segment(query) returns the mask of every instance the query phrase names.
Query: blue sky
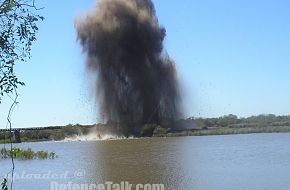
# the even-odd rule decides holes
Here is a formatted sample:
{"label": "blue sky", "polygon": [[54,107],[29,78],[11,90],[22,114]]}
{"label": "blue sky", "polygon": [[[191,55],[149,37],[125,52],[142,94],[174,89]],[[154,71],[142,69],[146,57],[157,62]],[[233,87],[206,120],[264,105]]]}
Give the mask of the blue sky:
{"label": "blue sky", "polygon": [[[160,24],[166,28],[167,36],[164,45],[169,54],[176,61],[183,94],[183,104],[185,116],[192,116],[213,117],[232,113],[241,116],[246,116],[264,113],[272,113],[282,115],[290,115],[290,0],[258,0],[254,1],[246,0],[233,1],[229,0],[194,0],[172,1],[154,0],[155,5]],[[19,104],[13,114],[13,123],[15,127],[27,127],[55,125],[64,125],[70,123],[94,123],[99,121],[99,115],[97,111],[97,105],[91,95],[91,91],[84,70],[84,56],[76,40],[76,33],[74,27],[75,17],[95,8],[95,0],[53,1],[43,0],[38,2],[39,6],[46,7],[40,12],[46,19],[40,24],[37,42],[33,45],[32,58],[26,63],[21,63],[17,65],[16,71],[20,78],[27,83],[20,90]],[[5,117],[11,102],[7,97],[0,107],[0,128],[5,127],[6,122]]]}

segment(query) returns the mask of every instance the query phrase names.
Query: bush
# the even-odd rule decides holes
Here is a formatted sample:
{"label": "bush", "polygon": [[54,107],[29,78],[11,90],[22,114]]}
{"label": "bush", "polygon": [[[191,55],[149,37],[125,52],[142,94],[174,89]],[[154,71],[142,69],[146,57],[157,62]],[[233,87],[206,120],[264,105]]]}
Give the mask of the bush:
{"label": "bush", "polygon": [[170,129],[166,128],[161,128],[163,127],[160,126],[156,127],[153,133],[153,136],[156,137],[163,137],[167,136],[168,133]]}
{"label": "bush", "polygon": [[1,155],[0,155],[2,159],[9,158],[12,156],[14,157],[12,158],[16,158],[24,160],[35,159],[54,159],[58,156],[53,152],[41,151],[34,152],[31,148],[25,149],[16,148],[12,148],[12,150],[4,148],[2,148],[0,152]]}

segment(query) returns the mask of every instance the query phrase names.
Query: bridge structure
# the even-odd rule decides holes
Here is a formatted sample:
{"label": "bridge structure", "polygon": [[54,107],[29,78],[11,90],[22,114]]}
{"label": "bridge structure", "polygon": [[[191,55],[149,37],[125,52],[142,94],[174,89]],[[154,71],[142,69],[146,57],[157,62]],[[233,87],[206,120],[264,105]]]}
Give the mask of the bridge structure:
{"label": "bridge structure", "polygon": [[21,132],[24,131],[41,130],[47,130],[60,129],[64,126],[51,126],[47,127],[39,127],[23,128],[11,128],[11,131],[9,128],[1,129],[0,128],[0,132],[10,132],[14,135],[16,142],[17,143],[21,143]]}

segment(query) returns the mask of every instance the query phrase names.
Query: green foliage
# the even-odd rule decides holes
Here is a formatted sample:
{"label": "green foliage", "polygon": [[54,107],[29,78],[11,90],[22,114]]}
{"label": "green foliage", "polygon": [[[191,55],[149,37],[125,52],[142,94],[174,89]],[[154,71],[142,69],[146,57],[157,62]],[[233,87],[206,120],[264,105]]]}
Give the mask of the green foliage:
{"label": "green foliage", "polygon": [[5,1],[1,4],[0,9],[0,13],[6,13],[12,10],[15,5],[15,1],[13,0],[9,0]]}
{"label": "green foliage", "polygon": [[221,127],[239,128],[242,127],[250,127],[277,126],[290,126],[290,116],[276,116],[272,114],[262,114],[257,116],[253,116],[246,118],[239,118],[235,115],[231,114],[229,115],[228,115],[216,118],[194,118],[192,117],[185,120],[180,121],[179,123],[183,124],[187,124],[196,125],[196,127],[200,129],[204,128]]}
{"label": "green foliage", "polygon": [[[208,135],[237,134],[254,133],[259,133],[266,132],[264,133],[277,132],[290,132],[290,116],[277,116],[271,114],[267,115],[252,116],[247,118],[239,118],[235,115],[231,115],[215,118],[190,118],[181,120],[175,123],[177,129],[170,130],[165,127],[167,126],[159,126],[155,124],[148,124],[143,126],[140,131],[139,136],[146,137],[156,136],[154,137],[173,136]],[[62,140],[68,137],[78,135],[86,135],[95,127],[92,125],[83,126],[78,124],[74,125],[70,124],[63,127],[59,127],[55,129],[32,130],[20,131],[21,141],[26,142],[46,141],[53,140]],[[0,134],[0,143],[9,142],[10,132],[1,131]],[[102,128],[109,128],[109,124],[104,124]],[[16,142],[13,136],[12,137],[12,142]],[[112,131],[115,129],[113,126]]]}
{"label": "green foliage", "polygon": [[34,152],[31,148],[25,149],[16,148],[12,148],[12,150],[4,148],[2,148],[0,152],[1,155],[0,155],[2,159],[11,158],[13,155],[13,158],[16,158],[24,160],[37,159],[54,159],[58,156],[53,152],[41,151]]}
{"label": "green foliage", "polygon": [[35,14],[36,10],[33,0],[4,0],[0,7],[0,103],[3,96],[6,94],[12,93],[19,85],[24,85],[24,83],[20,81],[15,74],[14,69],[16,62],[21,61],[25,61],[31,57],[31,46],[34,41],[36,41],[36,34],[38,30],[36,23],[40,20],[44,19],[42,16]]}
{"label": "green foliage", "polygon": [[65,137],[66,136],[71,136],[73,135],[82,133],[82,130],[80,126],[78,125],[74,125],[70,124],[68,125],[63,127],[61,130]]}
{"label": "green foliage", "polygon": [[[66,137],[77,135],[85,135],[89,133],[92,128],[92,126],[82,126],[78,124],[74,125],[70,124],[63,127],[56,129],[31,130],[21,131],[20,130],[21,141],[24,142],[33,142],[42,141],[57,140],[62,140]],[[16,142],[15,137],[14,139],[13,133],[8,132],[0,131],[0,144],[2,143],[6,143],[10,142],[9,134],[12,135],[12,143]]]}
{"label": "green foliage", "polygon": [[170,130],[170,129],[160,127],[162,126],[157,126],[159,127],[156,127],[153,133],[153,136],[156,137],[163,137],[167,136],[167,135]]}
{"label": "green foliage", "polygon": [[2,183],[1,184],[1,190],[8,190],[8,187],[7,182],[8,184],[7,178],[4,178]]}
{"label": "green foliage", "polygon": [[[38,30],[36,24],[38,20],[42,20],[44,19],[41,15],[34,14],[36,8],[34,4],[34,0],[3,0],[0,5],[0,104],[3,97],[6,93],[8,95],[14,91],[17,93],[16,90],[19,85],[24,85],[24,82],[20,82],[14,71],[14,67],[17,61],[25,61],[32,56],[30,54],[32,42],[36,41],[36,34]],[[7,190],[7,180],[1,184],[1,190]]]}

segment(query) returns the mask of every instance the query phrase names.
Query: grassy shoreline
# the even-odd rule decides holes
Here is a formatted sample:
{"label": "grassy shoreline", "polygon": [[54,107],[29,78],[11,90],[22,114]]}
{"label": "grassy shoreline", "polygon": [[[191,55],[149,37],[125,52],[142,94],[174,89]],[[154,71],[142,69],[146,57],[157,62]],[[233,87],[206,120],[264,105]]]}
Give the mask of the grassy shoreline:
{"label": "grassy shoreline", "polygon": [[[259,126],[255,127],[235,127],[237,128],[230,127],[214,127],[203,129],[187,130],[171,132],[167,129],[161,127],[154,133],[152,137],[170,137],[191,136],[202,136],[223,135],[228,135],[243,134],[264,133],[289,133],[290,131],[290,126]],[[56,139],[33,138],[22,137],[22,142],[35,142],[52,141]],[[9,144],[11,140],[7,139],[0,139],[0,144]],[[16,143],[15,139],[13,138],[11,142]],[[57,139],[60,140],[64,140],[62,139]]]}
{"label": "grassy shoreline", "polygon": [[163,134],[159,135],[155,135],[156,137],[158,136],[162,137],[163,136],[168,137],[187,136],[204,136],[223,135],[228,135],[245,134],[264,133],[289,133],[290,131],[290,126],[270,126],[266,127],[251,127],[239,128],[219,127],[215,128],[203,129],[192,131],[185,131],[170,133]]}
{"label": "grassy shoreline", "polygon": [[[21,138],[22,142],[39,142],[50,141],[52,140],[44,139],[26,139],[22,140]],[[9,144],[10,142],[10,140],[8,139],[0,139],[0,144]],[[17,143],[15,139],[16,138],[12,138],[12,143]]]}

